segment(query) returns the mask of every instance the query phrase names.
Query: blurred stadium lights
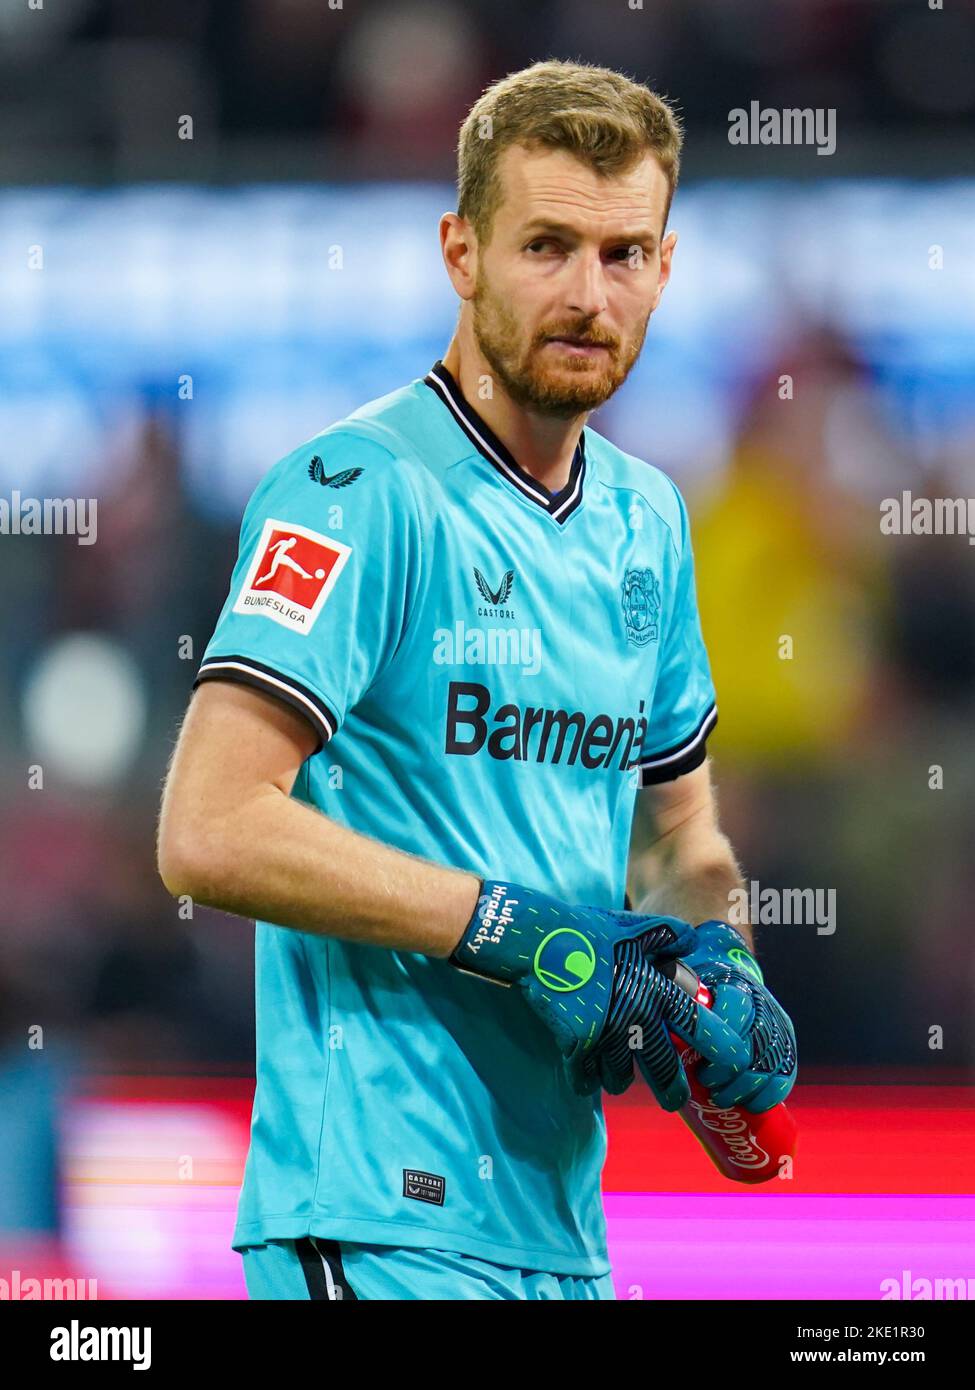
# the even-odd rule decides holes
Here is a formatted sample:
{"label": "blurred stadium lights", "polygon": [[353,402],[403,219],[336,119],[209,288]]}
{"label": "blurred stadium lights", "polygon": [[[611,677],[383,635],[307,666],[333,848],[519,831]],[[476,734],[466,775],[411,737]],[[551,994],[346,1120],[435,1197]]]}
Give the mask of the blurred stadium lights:
{"label": "blurred stadium lights", "polygon": [[[437,218],[453,201],[449,184],[388,184],[351,189],[290,185],[221,190],[157,186],[99,192],[65,189],[0,192],[0,367],[7,387],[0,403],[0,485],[77,494],[96,485],[111,453],[117,478],[134,416],[148,403],[167,414],[196,507],[220,519],[237,517],[258,478],[276,458],[364,401],[424,373],[448,340],[456,309],[436,243]],[[740,410],[755,384],[806,331],[834,330],[863,362],[893,433],[921,458],[962,457],[975,428],[975,277],[975,181],[832,180],[811,184],[724,181],[682,186],[671,219],[680,237],[673,278],[630,382],[593,422],[627,448],[687,480],[719,474],[727,460]],[[26,246],[46,247],[44,270],[28,269]],[[944,269],[929,269],[929,247],[944,247]]]}
{"label": "blurred stadium lights", "polygon": [[105,787],[124,778],[141,746],[145,730],[147,702],[143,678],[135,661],[116,640],[96,633],[74,633],[58,638],[42,651],[23,688],[22,715],[27,744],[34,758],[56,779],[62,777],[82,787]]}

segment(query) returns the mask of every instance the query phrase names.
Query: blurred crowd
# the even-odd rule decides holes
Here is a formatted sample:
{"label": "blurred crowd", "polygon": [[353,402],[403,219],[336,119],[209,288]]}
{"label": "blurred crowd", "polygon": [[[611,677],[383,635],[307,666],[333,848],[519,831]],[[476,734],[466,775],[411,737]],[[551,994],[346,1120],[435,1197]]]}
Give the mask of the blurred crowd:
{"label": "blurred crowd", "polygon": [[[757,925],[756,937],[769,974],[794,1017],[806,1065],[917,1067],[922,1078],[943,1081],[945,1064],[975,1064],[971,1014],[975,961],[967,921],[975,874],[969,847],[975,818],[975,565],[968,535],[882,535],[877,505],[850,483],[865,458],[886,458],[885,477],[897,476],[913,497],[950,497],[975,493],[975,472],[912,458],[874,409],[866,372],[849,345],[831,333],[815,333],[795,345],[746,404],[731,464],[724,478],[691,502],[701,611],[718,693],[720,723],[711,744],[725,820],[749,880],[766,887],[835,889],[836,918],[831,935],[809,925]],[[780,400],[781,373],[802,381],[802,404]],[[941,1050],[931,1050],[931,1028],[942,1028]]]}
{"label": "blurred crowd", "polygon": [[[728,111],[754,100],[771,107],[832,106],[841,113],[844,140],[856,132],[879,137],[890,167],[920,144],[927,168],[969,131],[975,100],[970,56],[975,38],[975,13],[969,2],[933,9],[908,0],[611,0],[243,0],[62,0],[35,11],[25,4],[0,7],[0,120],[15,137],[0,152],[0,174],[19,179],[101,176],[118,178],[219,175],[235,148],[251,174],[336,178],[450,176],[457,123],[484,85],[499,75],[545,57],[579,58],[622,68],[674,95],[696,136],[687,167],[695,173],[712,133],[726,142]],[[177,120],[188,113],[194,117],[193,145],[176,139]]]}

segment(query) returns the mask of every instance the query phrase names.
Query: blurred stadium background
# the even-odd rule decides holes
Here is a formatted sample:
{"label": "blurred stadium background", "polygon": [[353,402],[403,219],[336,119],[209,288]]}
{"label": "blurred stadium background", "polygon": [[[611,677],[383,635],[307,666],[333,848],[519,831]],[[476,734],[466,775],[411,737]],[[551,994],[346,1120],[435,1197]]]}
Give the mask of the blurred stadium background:
{"label": "blurred stadium background", "polygon": [[[880,0],[646,0],[643,8],[580,1],[254,0],[66,0],[37,9],[3,0],[0,32],[0,496],[98,498],[98,537],[0,535],[0,886],[0,1265],[98,1278],[101,1296],[240,1297],[244,1287],[228,1241],[246,1144],[253,1067],[252,928],[206,909],[183,921],[154,872],[154,832],[161,780],[197,664],[226,593],[244,501],[277,457],[359,404],[424,373],[446,346],[456,309],[435,242],[437,216],[451,207],[456,124],[487,81],[546,56],[616,65],[678,101],[688,128],[683,177],[670,222],[680,233],[673,277],[630,382],[591,423],[675,476],[691,506],[702,612],[722,717],[711,747],[725,822],[750,878],[765,887],[835,890],[836,932],[801,924],[758,931],[766,973],[797,1024],[802,1068],[794,1098],[805,1145],[789,1192],[727,1192],[680,1124],[627,1096],[607,1106],[612,1141],[605,1182],[620,1296],[875,1296],[883,1273],[971,1274],[970,1262],[975,870],[975,551],[964,536],[881,535],[883,498],[975,496],[975,7]],[[750,104],[837,109],[837,149],[730,146],[728,112]],[[779,635],[794,637],[794,660],[779,660]],[[795,400],[779,399],[783,373],[795,378]],[[944,768],[943,790],[928,789],[933,764]]]}

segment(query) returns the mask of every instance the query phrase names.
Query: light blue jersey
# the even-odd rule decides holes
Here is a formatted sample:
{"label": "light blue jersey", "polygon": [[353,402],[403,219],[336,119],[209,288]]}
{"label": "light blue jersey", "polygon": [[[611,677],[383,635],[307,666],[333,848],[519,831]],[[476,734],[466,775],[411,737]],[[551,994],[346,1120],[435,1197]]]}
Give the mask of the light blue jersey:
{"label": "light blue jersey", "polygon": [[[528,886],[579,904],[622,908],[637,786],[674,778],[700,764],[716,717],[714,693],[697,611],[687,514],[678,490],[666,476],[585,428],[566,489],[553,496],[521,469],[438,362],[426,377],[369,404],[280,460],[263,478],[246,508],[230,592],[196,678],[237,680],[283,699],[308,718],[322,744],[301,768],[292,794],[342,824],[437,863]],[[599,1096],[577,1097],[565,1078],[555,1041],[520,995],[457,971],[443,960],[350,943],[258,922],[256,930],[257,1091],[234,1247],[309,1234],[344,1241],[448,1250],[520,1268],[596,1277],[609,1272],[600,1189],[606,1135]]]}

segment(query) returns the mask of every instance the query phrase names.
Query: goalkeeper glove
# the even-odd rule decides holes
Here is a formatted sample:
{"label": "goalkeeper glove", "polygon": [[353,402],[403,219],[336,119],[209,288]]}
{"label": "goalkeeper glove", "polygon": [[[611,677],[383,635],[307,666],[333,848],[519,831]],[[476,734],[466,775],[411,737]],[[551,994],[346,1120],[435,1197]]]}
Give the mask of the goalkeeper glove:
{"label": "goalkeeper glove", "polygon": [[634,1054],[663,1108],[676,1110],[689,1096],[682,1068],[664,1054],[662,1069],[656,1070],[659,1038],[666,1024],[710,1062],[735,1070],[747,1065],[750,1054],[742,1040],[720,1017],[714,1018],[652,966],[655,960],[670,960],[693,948],[696,931],[680,919],[572,905],[515,884],[485,881],[474,913],[449,962],[465,972],[522,989],[530,1006],[555,1036],[572,1089],[582,1096],[603,1088],[615,1095],[624,1092],[633,1079]]}
{"label": "goalkeeper glove", "polygon": [[747,1041],[749,1055],[745,1063],[728,1067],[710,1061],[700,1067],[698,1077],[716,1104],[725,1107],[740,1105],[753,1113],[764,1113],[789,1095],[797,1075],[797,1045],[792,1021],[764,984],[762,973],[741,934],[725,922],[709,921],[697,928],[693,950],[681,959],[713,993],[712,1011]]}

